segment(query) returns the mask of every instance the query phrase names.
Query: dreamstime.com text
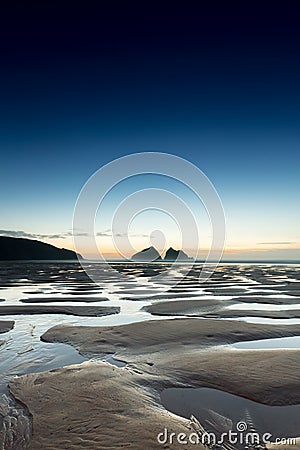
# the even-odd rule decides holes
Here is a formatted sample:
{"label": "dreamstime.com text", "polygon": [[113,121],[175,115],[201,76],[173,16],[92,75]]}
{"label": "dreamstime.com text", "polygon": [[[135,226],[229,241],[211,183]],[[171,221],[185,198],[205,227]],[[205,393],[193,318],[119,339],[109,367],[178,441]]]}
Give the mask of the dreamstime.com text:
{"label": "dreamstime.com text", "polygon": [[181,432],[179,433],[171,432],[166,428],[157,435],[157,442],[162,445],[169,444],[169,445],[176,444],[188,445],[189,444],[196,445],[219,446],[227,442],[233,445],[255,446],[271,444],[296,445],[296,438],[273,438],[272,434],[268,433],[261,434],[252,431],[248,431],[248,424],[242,421],[237,423],[236,427],[236,431],[230,430],[217,436],[215,433],[209,432],[199,433],[195,431],[190,433],[185,433]]}

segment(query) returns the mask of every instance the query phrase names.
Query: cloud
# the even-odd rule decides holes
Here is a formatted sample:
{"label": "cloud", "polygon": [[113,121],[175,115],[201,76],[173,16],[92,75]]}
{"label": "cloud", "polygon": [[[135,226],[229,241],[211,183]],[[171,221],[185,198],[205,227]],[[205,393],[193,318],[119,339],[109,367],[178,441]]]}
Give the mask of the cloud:
{"label": "cloud", "polygon": [[39,239],[65,239],[69,237],[76,236],[84,237],[88,236],[88,233],[84,232],[75,232],[73,233],[70,231],[64,233],[48,234],[31,233],[23,231],[24,230],[0,230],[0,235],[3,236],[20,238]]}
{"label": "cloud", "polygon": [[0,235],[4,236],[21,238],[38,239],[64,239],[69,235],[68,233],[56,234],[44,234],[30,233],[20,230],[0,230]]}
{"label": "cloud", "polygon": [[117,233],[115,234],[114,235],[114,236],[119,237],[132,237],[130,238],[135,237],[150,237],[146,234],[132,234],[128,233],[130,234],[124,233]]}
{"label": "cloud", "polygon": [[96,233],[96,236],[108,237],[112,237],[110,236],[112,235],[110,230],[108,228],[107,230],[101,231]]}
{"label": "cloud", "polygon": [[280,241],[276,242],[260,242],[256,244],[259,245],[286,245],[295,244],[295,242],[288,241],[282,242],[283,241]]}
{"label": "cloud", "polygon": [[108,229],[109,230],[106,230],[99,232],[96,233],[96,236],[109,237],[114,237],[112,236],[119,237],[150,237],[146,234],[137,234],[113,232],[112,231]]}

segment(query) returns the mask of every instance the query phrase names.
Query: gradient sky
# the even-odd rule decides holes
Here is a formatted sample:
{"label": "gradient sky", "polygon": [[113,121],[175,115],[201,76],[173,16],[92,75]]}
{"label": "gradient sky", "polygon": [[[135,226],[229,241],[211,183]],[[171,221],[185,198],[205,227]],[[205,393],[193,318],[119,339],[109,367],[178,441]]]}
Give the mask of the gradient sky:
{"label": "gradient sky", "polygon": [[[227,223],[226,259],[300,259],[299,165],[300,161],[300,36],[296,1],[278,6],[237,2],[217,8],[193,11],[188,5],[166,10],[161,6],[150,5],[141,9],[124,4],[96,11],[91,8],[66,10],[52,6],[30,11],[27,5],[2,12],[0,32],[1,66],[0,76],[1,234],[34,237],[56,245],[72,248],[71,230],[73,209],[80,190],[88,178],[103,165],[120,156],[143,151],[168,152],[185,158],[198,166],[213,182],[223,202]],[[132,233],[137,235],[134,244],[137,250],[147,245],[151,222],[155,225],[160,219],[149,215],[135,223]],[[209,230],[203,217],[203,239],[202,248],[209,247]],[[97,221],[97,229],[104,234],[107,227],[104,213]],[[168,235],[168,245],[179,245],[174,231]],[[136,181],[137,186],[147,187],[148,179]],[[104,244],[108,254],[114,252],[109,244]],[[107,237],[100,236],[102,244]]]}

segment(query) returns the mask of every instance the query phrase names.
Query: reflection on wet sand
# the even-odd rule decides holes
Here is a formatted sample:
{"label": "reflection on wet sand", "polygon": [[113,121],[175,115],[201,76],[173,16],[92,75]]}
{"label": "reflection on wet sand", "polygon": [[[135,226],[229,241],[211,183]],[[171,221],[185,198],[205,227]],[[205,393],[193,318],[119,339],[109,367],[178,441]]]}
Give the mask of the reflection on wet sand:
{"label": "reflection on wet sand", "polygon": [[[1,294],[0,312],[3,316],[0,325],[1,336],[0,349],[1,392],[4,396],[1,403],[2,425],[5,429],[6,449],[14,448],[18,440],[12,440],[14,424],[18,424],[20,436],[29,441],[30,425],[28,411],[10,397],[6,386],[12,376],[51,370],[89,360],[101,359],[117,370],[140,373],[155,390],[151,376],[155,374],[158,384],[163,383],[167,373],[169,378],[179,358],[183,364],[171,381],[200,388],[200,377],[197,385],[193,369],[195,352],[206,348],[207,356],[216,354],[214,348],[218,348],[219,365],[208,358],[205,370],[219,370],[223,363],[225,372],[215,381],[226,388],[227,354],[224,345],[230,343],[242,352],[236,361],[247,361],[248,351],[268,349],[300,349],[299,337],[300,274],[298,265],[242,264],[221,264],[212,277],[203,283],[199,283],[200,264],[194,265],[182,280],[181,272],[186,270],[186,266],[177,265],[175,270],[166,273],[171,264],[149,264],[135,263],[113,264],[117,272],[107,270],[105,265],[101,266],[99,285],[94,283],[87,277],[78,262],[16,262],[0,264]],[[107,328],[107,338],[89,340],[80,329],[82,340],[79,346],[70,337],[66,341],[62,337],[54,343],[47,343],[40,340],[40,336],[53,326],[62,324],[76,326]],[[186,337],[184,322],[192,316],[197,317],[206,323],[198,337]],[[123,344],[120,332],[123,324],[132,325],[132,333]],[[149,354],[147,329],[156,338],[155,353]],[[258,324],[257,332],[241,329],[246,322]],[[174,330],[169,327],[169,320],[176,317],[178,321]],[[171,351],[168,346],[169,332],[174,338]],[[235,335],[231,324],[236,323],[241,332]],[[157,274],[164,274],[163,283],[154,280]],[[128,275],[124,282],[120,282],[118,274]],[[289,404],[293,394],[292,390],[285,399]],[[137,335],[143,340],[135,348]],[[199,397],[199,403],[203,406],[206,400]],[[250,360],[260,357],[249,353]],[[65,343],[73,343],[77,350]],[[188,329],[192,332],[193,327],[187,324]],[[288,327],[284,332],[280,325]],[[182,398],[177,404],[185,404]],[[287,433],[290,428],[283,426]],[[184,415],[181,408],[178,413]]]}

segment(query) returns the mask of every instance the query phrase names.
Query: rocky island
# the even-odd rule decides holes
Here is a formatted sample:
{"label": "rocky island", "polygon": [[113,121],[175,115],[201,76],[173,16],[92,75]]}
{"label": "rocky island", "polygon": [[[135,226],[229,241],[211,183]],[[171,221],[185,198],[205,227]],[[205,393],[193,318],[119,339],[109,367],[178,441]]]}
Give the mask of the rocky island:
{"label": "rocky island", "polygon": [[183,250],[176,250],[171,247],[167,250],[164,258],[160,255],[158,251],[152,246],[142,250],[133,255],[131,258],[132,261],[145,262],[152,262],[175,261],[192,261],[192,258],[187,255]]}
{"label": "rocky island", "polygon": [[176,260],[181,261],[185,261],[192,260],[192,258],[187,255],[183,250],[176,250],[171,247],[166,252],[164,260],[167,261],[174,261]]}
{"label": "rocky island", "polygon": [[160,255],[156,249],[152,246],[151,247],[141,250],[143,251],[138,252],[131,257],[132,262],[133,261],[142,262],[153,262],[158,261],[158,262],[162,261],[162,259]]}

